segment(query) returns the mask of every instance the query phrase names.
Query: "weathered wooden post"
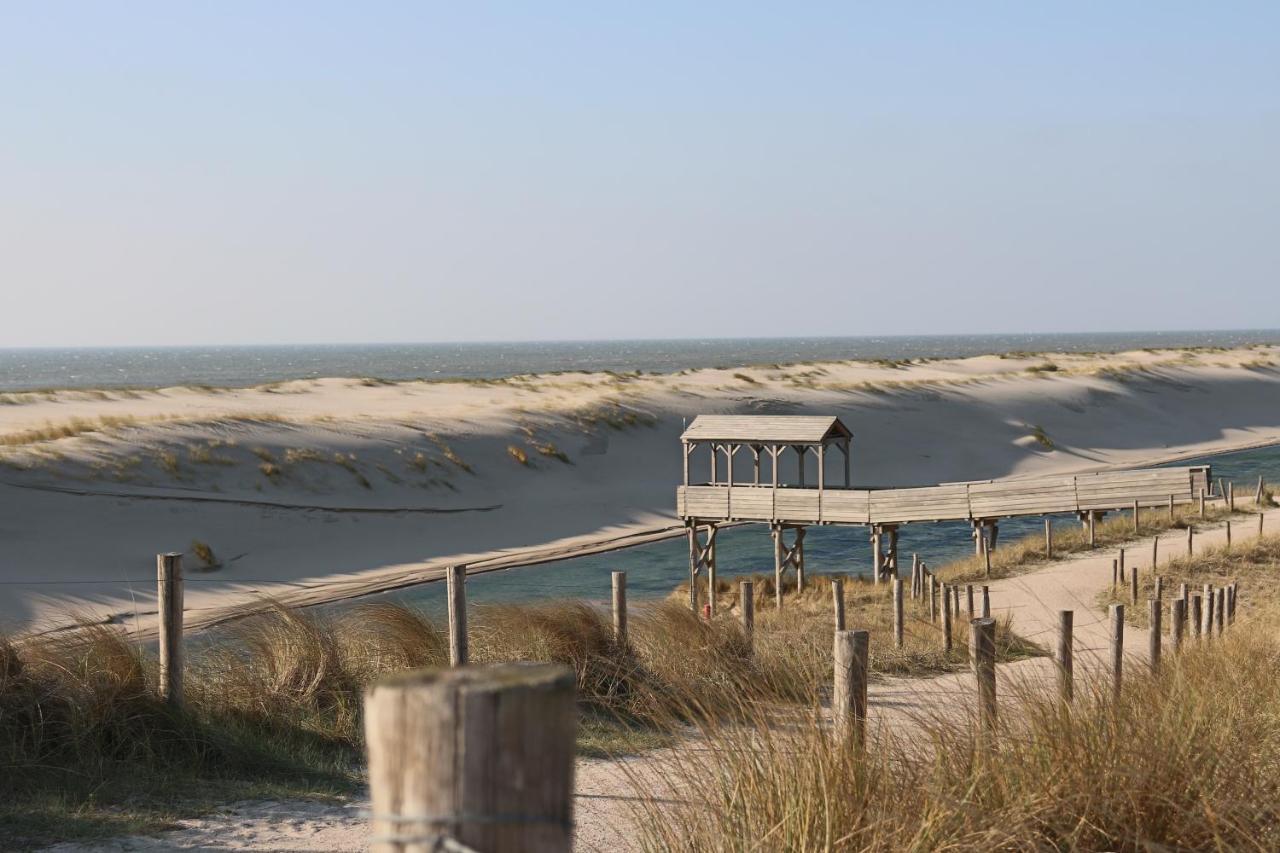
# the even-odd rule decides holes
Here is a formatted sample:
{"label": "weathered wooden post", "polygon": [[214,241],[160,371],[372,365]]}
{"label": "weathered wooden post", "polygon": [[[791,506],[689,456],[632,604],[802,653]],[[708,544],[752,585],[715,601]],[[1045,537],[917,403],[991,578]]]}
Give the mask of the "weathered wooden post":
{"label": "weathered wooden post", "polygon": [[1188,524],[1187,529],[1187,556],[1190,557],[1194,554],[1193,546],[1194,532],[1192,525]]}
{"label": "weathered wooden post", "polygon": [[1154,570],[1158,563],[1158,557],[1159,535],[1157,535],[1153,538],[1152,549],[1152,570]]}
{"label": "weathered wooden post", "polygon": [[1121,546],[1118,553],[1119,574],[1120,582],[1125,584],[1126,580],[1125,557],[1125,549]]}
{"label": "weathered wooden post", "polygon": [[1259,538],[1262,538],[1263,534],[1264,516],[1264,512],[1258,512],[1258,532],[1257,534]]}
{"label": "weathered wooden post", "polygon": [[1154,597],[1157,599],[1162,599],[1163,595],[1163,576],[1156,575],[1154,581]]}
{"label": "weathered wooden post", "polygon": [[1149,659],[1151,670],[1154,674],[1159,671],[1161,661],[1162,625],[1162,611],[1160,598],[1151,598],[1149,602]]}
{"label": "weathered wooden post", "polygon": [[1110,641],[1111,660],[1113,680],[1113,692],[1117,697],[1121,691],[1123,676],[1123,658],[1124,620],[1125,606],[1121,604],[1112,604],[1109,611],[1111,636]]}
{"label": "weathered wooden post", "polygon": [[1138,567],[1134,566],[1130,571],[1131,604],[1136,608],[1138,601],[1139,575]]}
{"label": "weathered wooden post", "polygon": [[1232,544],[1232,523],[1230,519],[1228,519],[1225,526],[1226,540],[1226,550],[1230,551]]}
{"label": "weathered wooden post", "polygon": [[159,697],[173,707],[181,707],[183,703],[183,642],[184,620],[184,589],[181,565],[181,554],[177,552],[157,554],[157,595],[159,626]]}
{"label": "weathered wooden post", "polygon": [[841,579],[837,578],[832,578],[831,584],[833,603],[833,617],[835,630],[840,631],[845,630],[845,603],[843,593],[843,584]]}
{"label": "weathered wooden post", "polygon": [[1215,591],[1212,585],[1206,583],[1203,588],[1203,608],[1201,636],[1206,641],[1212,639],[1215,604]]}
{"label": "weathered wooden post", "polygon": [[754,614],[754,582],[749,580],[741,580],[739,584],[739,598],[741,609],[742,628],[749,650],[753,648]]}
{"label": "weathered wooden post", "polygon": [[1215,600],[1215,605],[1216,611],[1215,616],[1216,636],[1221,637],[1224,631],[1225,623],[1225,609],[1227,594],[1227,588],[1219,590]]}
{"label": "weathered wooden post", "polygon": [[1118,565],[1118,560],[1114,559],[1112,561],[1112,584],[1113,590],[1119,585]]}
{"label": "weathered wooden post", "polygon": [[1189,616],[1192,638],[1199,639],[1201,635],[1202,625],[1202,595],[1196,594],[1191,597],[1191,606]]}
{"label": "weathered wooden post", "polygon": [[971,664],[976,675],[980,729],[987,737],[993,733],[997,722],[997,709],[995,659],[995,620],[987,618],[973,620],[970,624],[970,652]]}
{"label": "weathered wooden post", "polygon": [[959,584],[952,585],[953,601],[953,617],[956,621],[959,619],[961,606],[960,589]]}
{"label": "weathered wooden post", "polygon": [[914,600],[918,599],[920,590],[919,571],[919,559],[917,553],[913,553],[911,565],[912,567],[910,596]]}
{"label": "weathered wooden post", "polygon": [[873,526],[872,531],[871,540],[873,552],[873,582],[876,586],[880,583],[883,572],[883,557],[881,547],[881,534],[879,526]]}
{"label": "weathered wooden post", "polygon": [[1168,520],[1171,527],[1175,520],[1175,496],[1170,493],[1168,503]]}
{"label": "weathered wooden post", "polygon": [[944,582],[943,590],[942,628],[943,644],[944,653],[948,655],[952,652],[952,613],[949,601],[948,587]]}
{"label": "weathered wooden post", "polygon": [[865,743],[865,727],[867,711],[867,674],[869,655],[869,631],[835,631],[834,649],[833,716],[837,734],[842,740],[850,741],[860,749]]}
{"label": "weathered wooden post", "polygon": [[938,622],[937,611],[937,580],[931,573],[928,578],[929,612],[931,624]]}
{"label": "weathered wooden post", "polygon": [[1058,639],[1055,658],[1058,670],[1058,680],[1060,697],[1065,702],[1071,702],[1073,697],[1073,648],[1072,644],[1073,626],[1073,610],[1059,610],[1059,622]]}
{"label": "weathered wooden post", "polygon": [[1181,650],[1184,643],[1186,616],[1186,601],[1180,598],[1174,600],[1171,604],[1171,647],[1176,656]]}
{"label": "weathered wooden post", "polygon": [[1053,531],[1051,519],[1047,517],[1044,520],[1045,542],[1046,559],[1052,559],[1053,555]]}
{"label": "weathered wooden post", "polygon": [[1262,508],[1264,501],[1264,480],[1262,475],[1259,475],[1257,487],[1255,495],[1255,505]]}
{"label": "weathered wooden post", "polygon": [[1136,498],[1133,502],[1133,530],[1136,535],[1140,531],[1139,508],[1139,502]]}
{"label": "weathered wooden post", "polygon": [[982,539],[982,552],[984,560],[985,573],[985,577],[990,578],[992,570],[991,557],[991,549],[988,539],[984,536]]}
{"label": "weathered wooden post", "polygon": [[1088,523],[1088,533],[1089,549],[1096,548],[1096,528],[1097,512],[1090,510],[1087,517]]}
{"label": "weathered wooden post", "polygon": [[899,649],[903,648],[904,641],[903,598],[902,584],[900,579],[896,577],[893,580],[893,629],[895,648]]}
{"label": "weathered wooden post", "polygon": [[982,617],[980,618],[986,619],[991,617],[991,613],[989,589],[988,585],[982,585]]}
{"label": "weathered wooden post", "polygon": [[467,665],[469,658],[465,586],[466,565],[456,565],[446,568],[448,613],[449,645],[450,665],[456,667]]}
{"label": "weathered wooden post", "polygon": [[974,588],[972,584],[966,584],[967,611],[966,609],[967,617],[971,620],[976,617],[975,609]]}
{"label": "weathered wooden post", "polygon": [[1189,586],[1186,582],[1180,584],[1179,593],[1179,597],[1183,602],[1185,608],[1189,603]]}
{"label": "weathered wooden post", "polygon": [[1235,510],[1234,495],[1234,485],[1232,481],[1228,481],[1226,484],[1226,495],[1228,511],[1233,513]]}
{"label": "weathered wooden post", "polygon": [[1206,499],[1204,487],[1199,487],[1198,491],[1199,517],[1203,520],[1206,516]]}
{"label": "weathered wooden post", "polygon": [[573,672],[563,665],[512,663],[492,666],[407,671],[383,678],[365,693],[365,726],[371,806],[372,851],[480,850],[495,853],[566,853],[572,848],[576,713]]}
{"label": "weathered wooden post", "polygon": [[625,647],[627,643],[627,615],[626,582],[627,575],[625,571],[613,571],[611,575],[612,579],[612,608],[613,624],[615,640],[620,647]]}

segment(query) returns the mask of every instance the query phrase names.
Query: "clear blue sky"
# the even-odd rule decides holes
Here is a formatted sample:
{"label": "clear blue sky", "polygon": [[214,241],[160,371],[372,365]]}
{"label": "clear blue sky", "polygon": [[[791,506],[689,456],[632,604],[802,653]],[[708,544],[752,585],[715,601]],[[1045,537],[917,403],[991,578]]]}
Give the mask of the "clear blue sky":
{"label": "clear blue sky", "polygon": [[0,3],[0,346],[469,340],[1280,327],[1280,4],[1274,3],[428,3],[40,2]]}

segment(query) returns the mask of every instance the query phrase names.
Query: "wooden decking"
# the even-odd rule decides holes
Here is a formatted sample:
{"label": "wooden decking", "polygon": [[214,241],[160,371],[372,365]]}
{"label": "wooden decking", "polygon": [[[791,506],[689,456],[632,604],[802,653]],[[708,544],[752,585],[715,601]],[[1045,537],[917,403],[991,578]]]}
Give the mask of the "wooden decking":
{"label": "wooden decking", "polygon": [[978,520],[1060,513],[1129,509],[1136,503],[1145,507],[1191,502],[1210,490],[1208,466],[1195,466],[961,483],[911,488],[863,489],[773,487],[768,485],[725,484],[680,486],[677,490],[677,514],[683,519],[703,522],[746,521],[797,524],[894,524],[929,521]]}

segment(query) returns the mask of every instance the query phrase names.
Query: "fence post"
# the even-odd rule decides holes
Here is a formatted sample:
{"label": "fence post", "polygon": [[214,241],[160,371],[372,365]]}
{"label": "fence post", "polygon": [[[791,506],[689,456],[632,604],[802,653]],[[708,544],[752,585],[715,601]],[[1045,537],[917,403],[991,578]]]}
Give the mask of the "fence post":
{"label": "fence post", "polygon": [[1172,494],[1169,495],[1168,510],[1169,514],[1168,517],[1170,525],[1172,525],[1175,519],[1175,496]]}
{"label": "fence post", "polygon": [[1230,587],[1230,595],[1228,599],[1227,616],[1227,625],[1233,624],[1235,614],[1238,592],[1238,581],[1233,581]]}
{"label": "fence post", "polygon": [[1228,590],[1224,587],[1218,591],[1215,601],[1216,615],[1215,614],[1216,634],[1218,637],[1222,636],[1224,630],[1226,598]]}
{"label": "fence post", "polygon": [[1230,519],[1228,519],[1225,526],[1226,540],[1226,550],[1230,551],[1232,544],[1232,523]]}
{"label": "fence post", "polygon": [[833,694],[833,717],[838,736],[860,748],[865,744],[865,727],[867,708],[867,673],[869,654],[869,631],[835,631]]}
{"label": "fence post", "polygon": [[1204,606],[1202,620],[1201,636],[1204,640],[1208,640],[1212,639],[1215,604],[1215,591],[1212,585],[1206,583],[1203,588],[1203,598]]}
{"label": "fence post", "polygon": [[1097,514],[1092,510],[1088,512],[1088,540],[1090,549],[1096,547],[1096,524]]}
{"label": "fence post", "polygon": [[966,604],[967,608],[966,612],[969,619],[971,620],[976,617],[975,610],[974,588],[972,584],[966,584]]}
{"label": "fence post", "polygon": [[626,580],[627,576],[625,571],[612,571],[612,606],[613,624],[615,640],[619,646],[625,647],[627,643],[627,619]]}
{"label": "fence post", "polygon": [[990,578],[992,569],[991,562],[990,544],[988,539],[985,535],[982,539],[982,550],[984,561],[985,573],[985,577]]}
{"label": "fence post", "polygon": [[742,627],[749,651],[753,648],[754,610],[754,582],[749,580],[741,580],[739,584],[739,596],[741,611]]}
{"label": "fence post", "polygon": [[1138,602],[1139,572],[1135,565],[1130,571],[1131,604],[1136,607]]}
{"label": "fence post", "polygon": [[1157,599],[1162,599],[1163,595],[1163,576],[1156,575],[1154,581],[1154,597]]}
{"label": "fence post", "polygon": [[895,648],[900,649],[904,646],[903,593],[901,580],[895,577],[893,581],[893,628]]}
{"label": "fence post", "polygon": [[441,846],[444,839],[490,853],[568,853],[572,845],[573,790],[576,716],[573,672],[563,665],[516,663],[483,667],[408,671],[387,677],[374,684],[365,694],[365,725],[371,805],[372,851],[455,849]]}
{"label": "fence post", "polygon": [[448,611],[449,645],[450,665],[456,667],[467,665],[469,658],[465,586],[466,565],[457,565],[446,568]]}
{"label": "fence post", "polygon": [[942,625],[943,645],[944,653],[948,655],[952,652],[952,614],[949,599],[948,586],[944,583],[942,588],[943,594]]}
{"label": "fence post", "polygon": [[1255,506],[1262,507],[1264,499],[1264,483],[1263,476],[1259,474],[1258,483],[1255,495]]}
{"label": "fence post", "polygon": [[986,619],[991,617],[990,599],[989,588],[987,585],[982,585],[982,614],[981,618]]}
{"label": "fence post", "polygon": [[181,566],[181,553],[171,552],[157,555],[157,595],[159,626],[159,697],[173,707],[180,707],[183,703],[183,642],[184,620],[184,589]]}
{"label": "fence post", "polygon": [[1121,604],[1111,604],[1110,609],[1110,642],[1113,688],[1114,695],[1118,696],[1121,690],[1123,677],[1123,654],[1125,605]]}
{"label": "fence post", "polygon": [[935,623],[938,621],[937,614],[937,580],[931,573],[928,578],[929,614],[931,623]]}
{"label": "fence post", "polygon": [[1233,482],[1229,481],[1226,484],[1226,494],[1228,511],[1235,512],[1234,493],[1234,486]]}
{"label": "fence post", "polygon": [[1044,520],[1046,559],[1052,559],[1053,555],[1053,530],[1051,520],[1047,516]]}
{"label": "fence post", "polygon": [[920,585],[919,578],[919,559],[917,553],[912,553],[912,568],[910,594],[912,599],[915,600],[919,598],[919,589]]}
{"label": "fence post", "polygon": [[1186,601],[1179,597],[1171,602],[1171,647],[1173,652],[1176,656],[1183,648],[1186,617]]}
{"label": "fence post", "polygon": [[1136,498],[1133,502],[1133,530],[1136,535],[1140,531],[1139,508],[1139,502]]}
{"label": "fence post", "polygon": [[1161,602],[1159,598],[1151,598],[1149,602],[1149,658],[1151,670],[1154,674],[1159,671],[1161,661],[1162,629],[1162,613]]}
{"label": "fence post", "polygon": [[1060,696],[1064,702],[1071,702],[1073,697],[1073,648],[1072,644],[1073,626],[1073,610],[1059,610],[1059,621],[1058,640],[1055,659],[1058,669],[1058,679]]}
{"label": "fence post", "polygon": [[1154,570],[1158,563],[1158,556],[1159,536],[1158,534],[1153,538],[1152,549],[1152,570]]}
{"label": "fence post", "polygon": [[1118,554],[1119,574],[1120,582],[1123,583],[1126,581],[1125,558],[1125,549],[1121,547]]}
{"label": "fence post", "polygon": [[833,603],[833,611],[834,627],[836,631],[841,631],[845,630],[845,605],[843,593],[843,584],[841,579],[837,578],[833,578],[831,584]]}
{"label": "fence post", "polygon": [[1197,639],[1201,636],[1202,622],[1202,595],[1196,594],[1191,597],[1191,606],[1189,616],[1189,620],[1191,627],[1191,637]]}
{"label": "fence post", "polygon": [[1264,512],[1258,512],[1258,537],[1262,538],[1263,534],[1264,516]]}
{"label": "fence post", "polygon": [[1187,556],[1189,557],[1193,556],[1193,544],[1194,530],[1192,525],[1188,524],[1187,529]]}
{"label": "fence post", "polygon": [[1118,567],[1118,560],[1114,559],[1112,561],[1112,584],[1113,590],[1117,587],[1119,582]]}
{"label": "fence post", "polygon": [[977,683],[979,720],[982,733],[989,734],[994,731],[997,720],[997,707],[995,665],[995,619],[983,618],[970,621],[970,656]]}
{"label": "fence post", "polygon": [[1205,490],[1201,486],[1198,490],[1199,516],[1203,520],[1206,516],[1206,503]]}

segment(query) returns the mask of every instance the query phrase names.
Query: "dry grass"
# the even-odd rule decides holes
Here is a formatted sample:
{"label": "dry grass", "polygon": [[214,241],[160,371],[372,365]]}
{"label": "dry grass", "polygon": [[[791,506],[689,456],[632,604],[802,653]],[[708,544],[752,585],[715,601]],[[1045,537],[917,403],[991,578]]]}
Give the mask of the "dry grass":
{"label": "dry grass", "polygon": [[678,753],[664,772],[663,792],[688,791],[695,808],[674,808],[668,803],[647,803],[638,826],[646,850],[726,851],[1067,850],[1270,850],[1280,846],[1280,785],[1274,771],[1280,760],[1280,681],[1274,677],[1280,654],[1271,632],[1243,629],[1214,647],[1194,650],[1166,667],[1159,678],[1133,674],[1117,699],[1104,684],[1078,684],[1076,704],[1069,709],[1032,684],[1001,700],[1001,729],[987,748],[964,713],[941,714],[875,733],[865,753],[835,739],[819,709],[783,729],[762,715],[748,728],[706,727],[709,749]]}

